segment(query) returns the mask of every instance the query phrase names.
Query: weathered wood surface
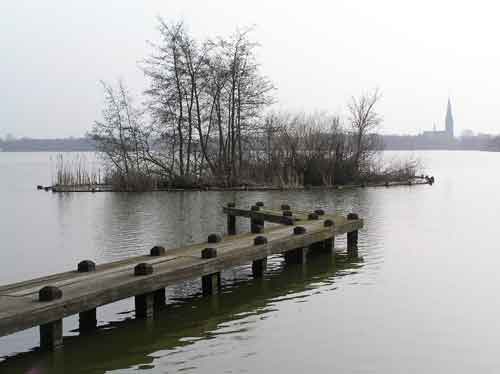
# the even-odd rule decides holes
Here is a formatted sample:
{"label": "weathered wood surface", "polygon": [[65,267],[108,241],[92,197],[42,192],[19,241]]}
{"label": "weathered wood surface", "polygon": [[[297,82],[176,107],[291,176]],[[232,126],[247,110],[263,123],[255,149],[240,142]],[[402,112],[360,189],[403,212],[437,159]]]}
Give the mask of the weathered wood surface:
{"label": "weathered wood surface", "polygon": [[[255,210],[235,207],[227,207],[223,207],[223,212],[230,216],[243,217],[258,220],[262,220],[273,223],[284,224],[287,218],[292,218],[295,225],[302,225],[302,223],[309,220],[309,215],[314,211],[309,211],[294,209],[290,209],[291,215],[287,216],[283,215],[284,210],[270,209],[263,207],[259,207],[259,210]],[[354,230],[345,216],[333,215],[326,214],[318,216],[318,220],[323,222],[326,220],[330,220],[334,221],[336,228],[335,235],[340,235]],[[363,220],[361,219],[356,220],[360,222],[362,228]]]}
{"label": "weathered wood surface", "polygon": [[[114,302],[122,299],[155,291],[178,282],[212,274],[233,266],[247,264],[274,254],[281,253],[298,248],[302,248],[347,232],[356,231],[363,226],[363,220],[349,220],[340,216],[321,216],[319,220],[303,220],[299,224],[306,228],[306,233],[301,235],[293,235],[293,226],[282,226],[266,229],[263,234],[248,234],[228,236],[218,243],[202,243],[186,247],[167,250],[163,256],[140,256],[97,266],[95,272],[79,273],[76,270],[21,282],[0,287],[0,336],[11,334],[21,330],[55,321],[67,316],[93,309],[99,306]],[[48,302],[39,302],[38,297],[38,290],[47,285],[57,286],[63,291],[62,298]],[[142,276],[134,276],[134,266],[143,262],[151,264],[154,270],[153,274]],[[201,250],[207,247],[217,247],[217,258],[201,259]],[[262,245],[254,245],[254,238],[259,235],[266,235],[268,242]],[[324,227],[324,219],[333,219],[335,226]]]}

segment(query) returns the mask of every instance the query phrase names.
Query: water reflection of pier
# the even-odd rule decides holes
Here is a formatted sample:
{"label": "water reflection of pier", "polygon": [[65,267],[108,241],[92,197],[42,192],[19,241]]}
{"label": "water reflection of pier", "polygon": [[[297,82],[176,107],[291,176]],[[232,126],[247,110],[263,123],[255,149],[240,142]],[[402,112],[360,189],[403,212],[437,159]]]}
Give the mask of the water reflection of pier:
{"label": "water reflection of pier", "polygon": [[[209,298],[203,297],[200,289],[187,296],[182,285],[173,286],[169,291],[169,302],[153,320],[129,319],[118,322],[111,322],[90,333],[66,337],[64,349],[49,355],[38,349],[6,358],[0,365],[0,372],[15,373],[25,373],[35,369],[37,373],[98,372],[128,368],[139,365],[147,367],[154,364],[154,352],[162,351],[164,355],[174,354],[175,350],[198,341],[212,338],[223,332],[217,331],[221,324],[234,323],[244,320],[253,315],[264,316],[273,312],[278,308],[280,302],[291,300],[303,301],[319,290],[323,292],[335,292],[337,280],[341,277],[347,277],[358,272],[363,266],[363,259],[342,254],[314,253],[309,254],[307,267],[287,264],[282,256],[275,256],[269,259],[268,270],[262,279],[252,278],[250,266],[239,268],[235,278],[228,280],[221,290],[220,294]],[[241,329],[251,329],[251,323],[243,322]]]}

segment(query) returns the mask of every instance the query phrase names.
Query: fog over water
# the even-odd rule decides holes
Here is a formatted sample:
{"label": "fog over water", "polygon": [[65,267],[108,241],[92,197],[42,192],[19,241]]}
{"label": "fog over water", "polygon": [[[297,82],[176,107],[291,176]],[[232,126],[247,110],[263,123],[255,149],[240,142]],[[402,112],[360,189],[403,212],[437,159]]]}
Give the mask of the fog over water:
{"label": "fog over water", "polygon": [[452,96],[457,134],[468,128],[478,132],[498,133],[496,107],[500,53],[495,47],[500,27],[496,18],[500,5],[489,1],[464,2],[423,0],[418,2],[385,0],[375,2],[361,1],[265,1],[237,2],[228,0],[204,2],[189,0],[179,2],[155,0],[137,1],[123,0],[72,2],[57,0],[45,1],[19,0],[0,2],[0,42],[1,58],[0,81],[5,89],[0,92],[0,137],[10,133],[19,136],[46,137],[82,136],[100,115],[102,91],[98,81],[124,78],[134,93],[140,94],[147,84],[136,64],[151,52],[146,41],[158,41],[156,17],[161,16],[168,20],[184,20],[194,35],[200,38],[229,34],[239,27],[255,25],[254,39],[262,44],[259,53],[263,71],[272,79],[278,89],[276,109],[343,112],[348,98],[378,86],[384,94],[379,110],[385,117],[383,132],[413,133],[443,125],[447,97]]}
{"label": "fog over water", "polygon": [[[78,336],[76,317],[64,319],[65,347],[55,355],[30,352],[38,343],[38,330],[34,329],[0,339],[0,373],[70,373],[134,372],[138,369],[153,373],[289,372],[398,373],[495,373],[500,364],[495,343],[500,337],[497,320],[500,308],[496,295],[500,279],[496,221],[500,205],[497,172],[500,153],[442,152],[419,152],[428,172],[436,177],[436,185],[335,191],[279,192],[228,192],[54,194],[34,189],[37,184],[50,182],[50,153],[0,153],[2,180],[0,187],[0,236],[2,240],[0,284],[74,268],[79,259],[91,258],[100,263],[144,253],[155,244],[171,247],[203,240],[209,232],[225,230],[225,218],[221,211],[223,203],[234,200],[239,204],[250,204],[260,200],[273,207],[285,202],[304,209],[319,207],[343,214],[354,211],[365,219],[365,227],[360,233],[360,259],[350,261],[340,255],[334,264],[328,256],[314,256],[305,268],[284,265],[280,256],[272,258],[264,281],[252,280],[250,267],[243,267],[224,272],[224,292],[216,298],[200,298],[199,281],[194,281],[168,289],[169,306],[153,324],[134,320],[133,299],[98,308],[99,331],[90,337]],[[407,152],[391,152],[386,157],[407,157]],[[239,232],[248,230],[248,223],[240,219]],[[336,241],[339,248],[345,247],[345,237]]]}

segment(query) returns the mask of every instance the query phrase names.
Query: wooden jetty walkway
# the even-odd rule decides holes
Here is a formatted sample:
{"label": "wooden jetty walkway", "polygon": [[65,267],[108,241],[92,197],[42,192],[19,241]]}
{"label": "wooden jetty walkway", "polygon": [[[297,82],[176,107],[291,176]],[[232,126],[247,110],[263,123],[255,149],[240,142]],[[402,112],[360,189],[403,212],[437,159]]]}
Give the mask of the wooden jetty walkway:
{"label": "wooden jetty walkway", "polygon": [[[80,261],[75,270],[7,285],[0,286],[0,337],[40,325],[40,346],[45,349],[53,349],[62,346],[63,338],[62,319],[79,313],[79,331],[84,332],[97,328],[96,307],[131,297],[135,297],[136,318],[151,318],[165,303],[165,287],[190,279],[201,278],[203,294],[208,295],[217,293],[220,287],[220,271],[232,267],[251,263],[254,277],[261,277],[265,271],[268,255],[284,254],[286,262],[305,264],[307,251],[334,251],[334,237],[347,233],[347,253],[357,257],[358,230],[363,227],[363,220],[353,213],[347,216],[327,215],[320,209],[313,212],[292,211],[288,205],[282,205],[280,210],[266,209],[260,201],[249,209],[239,208],[230,203],[223,210],[227,214],[228,234],[225,238],[218,234],[210,234],[204,243],[166,250],[160,246],[153,247],[148,255],[139,256],[115,262],[97,265],[90,260]],[[236,235],[236,217],[250,218],[250,233]],[[265,221],[279,224],[265,229]]]}
{"label": "wooden jetty walkway", "polygon": [[[422,175],[410,178],[406,180],[398,180],[379,182],[366,182],[354,184],[333,185],[319,186],[251,186],[247,185],[228,187],[222,187],[210,186],[187,188],[155,188],[154,191],[176,192],[189,191],[286,191],[323,190],[340,190],[360,188],[379,187],[413,186],[422,185],[433,185],[435,181],[434,176],[431,177]],[[126,191],[118,191],[108,184],[92,184],[88,185],[60,185],[46,186],[38,185],[36,189],[61,193],[70,192],[88,192],[92,193],[101,192],[128,192]]]}

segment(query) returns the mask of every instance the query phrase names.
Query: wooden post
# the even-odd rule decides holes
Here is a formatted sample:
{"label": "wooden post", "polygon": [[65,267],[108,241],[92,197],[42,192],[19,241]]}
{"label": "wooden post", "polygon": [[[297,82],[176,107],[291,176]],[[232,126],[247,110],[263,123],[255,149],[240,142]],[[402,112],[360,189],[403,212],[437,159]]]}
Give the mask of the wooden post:
{"label": "wooden post", "polygon": [[154,246],[150,251],[150,256],[155,257],[164,256],[166,253],[166,251],[164,247],[160,246]]}
{"label": "wooden post", "polygon": [[[79,329],[80,333],[95,330],[97,327],[97,312],[95,308],[85,311],[79,313]],[[79,262],[77,266],[77,271],[80,273],[84,273],[95,272],[96,268],[96,264],[90,260],[84,260]]]}
{"label": "wooden post", "polygon": [[[236,233],[236,216],[228,214],[227,217],[227,231],[228,235],[235,235]],[[235,203],[233,202],[231,202],[226,205],[230,208],[234,208],[235,207]]]}
{"label": "wooden post", "polygon": [[136,318],[148,319],[154,316],[154,309],[155,293],[151,292],[135,296],[135,302]]}
{"label": "wooden post", "polygon": [[[264,229],[264,220],[259,218],[254,218],[252,217],[250,221],[250,229],[251,233],[262,233]],[[259,211],[261,206],[262,205],[255,205],[251,207],[252,212],[253,211]]]}
{"label": "wooden post", "polygon": [[[62,319],[56,320],[39,326],[40,338],[40,345],[41,349],[54,350],[62,346],[63,344]],[[63,294],[61,289],[57,287],[53,286],[46,286],[39,290],[39,302],[49,302],[57,300],[61,298]]]}
{"label": "wooden post", "polygon": [[251,233],[257,234],[259,233],[263,233],[264,231],[264,222],[260,220],[253,220],[255,221],[251,222]]}
{"label": "wooden post", "polygon": [[[158,311],[165,306],[166,302],[165,288],[161,288],[153,292],[154,294],[154,311],[156,312]],[[163,256],[166,254],[166,250],[164,247],[160,246],[154,246],[150,251],[150,256],[155,257]]]}
{"label": "wooden post", "polygon": [[333,230],[332,236],[331,238],[324,241],[323,244],[323,249],[327,252],[334,254],[335,252],[335,237],[334,235],[335,225],[333,220],[327,219],[324,223],[324,227],[329,227]]}
{"label": "wooden post", "polygon": [[96,329],[97,327],[97,313],[96,308],[94,308],[87,311],[81,312],[79,314],[79,329],[80,333],[91,331]]}
{"label": "wooden post", "polygon": [[[220,272],[218,272],[202,276],[202,292],[204,296],[213,295],[217,294],[219,292],[221,285],[221,281]],[[204,259],[211,259],[217,257],[217,252],[216,248],[204,248],[201,253],[201,257]]]}
{"label": "wooden post", "polygon": [[[307,256],[308,248],[303,247],[299,248],[298,248],[285,252],[285,260],[287,264],[306,264],[307,260]],[[295,228],[294,226],[294,235],[300,235],[305,234],[306,230],[305,227],[300,226],[296,226]]]}
{"label": "wooden post", "polygon": [[266,270],[267,266],[267,257],[258,260],[254,260],[252,263],[252,274],[254,278],[262,278]]}
{"label": "wooden post", "polygon": [[166,292],[164,287],[153,292],[154,294],[154,309],[156,312],[162,309],[166,304]]}
{"label": "wooden post", "polygon": [[250,229],[251,233],[262,233],[264,229],[264,221],[260,219],[251,219],[251,225]]}
{"label": "wooden post", "polygon": [[[135,302],[136,318],[149,318],[153,317],[154,313],[155,299],[155,292],[148,292],[148,293],[137,295],[135,297]],[[152,265],[148,263],[141,263],[136,265],[134,269],[134,276],[147,276],[153,274],[154,270]]]}
{"label": "wooden post", "polygon": [[44,350],[54,350],[63,346],[63,342],[62,323],[62,319],[60,319],[55,321],[45,324],[39,326],[40,336],[40,348]]}
{"label": "wooden post", "polygon": [[293,250],[285,252],[285,260],[287,264],[306,264],[307,262],[307,256],[308,248],[298,248]]}
{"label": "wooden post", "polygon": [[[349,232],[347,235],[347,252],[349,256],[357,257],[358,253],[358,230],[354,230],[356,231]],[[348,220],[355,220],[360,219],[358,215],[354,213],[349,213],[347,217]]]}
{"label": "wooden post", "polygon": [[227,231],[228,235],[236,235],[236,216],[232,215],[227,215]]}
{"label": "wooden post", "polygon": [[[264,274],[267,267],[267,257],[266,257],[252,261],[252,273],[254,278],[262,278]],[[254,245],[263,245],[267,244],[267,238],[264,236],[257,236],[254,240]]]}
{"label": "wooden post", "polygon": [[202,291],[204,296],[215,295],[218,293],[221,286],[220,272],[210,274],[202,277]]}

